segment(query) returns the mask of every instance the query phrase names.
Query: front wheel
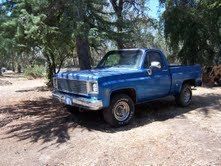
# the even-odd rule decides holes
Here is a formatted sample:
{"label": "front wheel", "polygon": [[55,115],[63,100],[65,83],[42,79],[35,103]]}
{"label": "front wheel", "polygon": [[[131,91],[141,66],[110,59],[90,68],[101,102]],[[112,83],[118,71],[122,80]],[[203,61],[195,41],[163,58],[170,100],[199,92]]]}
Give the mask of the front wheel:
{"label": "front wheel", "polygon": [[191,86],[187,84],[184,84],[182,87],[180,94],[177,96],[176,97],[176,103],[180,106],[185,107],[189,106],[192,100],[192,93]]}
{"label": "front wheel", "polygon": [[119,94],[121,95],[117,95],[112,98],[110,105],[107,109],[103,110],[103,112],[104,120],[112,126],[118,127],[121,126],[128,124],[133,117],[134,115],[135,108],[133,100],[128,96],[124,94]]}

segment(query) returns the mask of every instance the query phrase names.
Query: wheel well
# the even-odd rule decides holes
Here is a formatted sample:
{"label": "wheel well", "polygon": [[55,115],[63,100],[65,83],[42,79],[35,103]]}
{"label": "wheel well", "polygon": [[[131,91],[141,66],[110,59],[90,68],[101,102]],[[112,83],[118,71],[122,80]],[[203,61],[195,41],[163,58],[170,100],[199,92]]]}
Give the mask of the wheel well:
{"label": "wheel well", "polygon": [[112,97],[119,94],[125,94],[129,96],[134,102],[135,104],[136,102],[136,93],[135,89],[131,88],[126,88],[128,89],[122,89],[114,91],[111,93],[110,98],[110,99],[114,98]]}
{"label": "wheel well", "polygon": [[194,79],[188,79],[190,80],[186,80],[182,83],[184,84],[182,85],[187,84],[192,86],[196,86],[196,83]]}

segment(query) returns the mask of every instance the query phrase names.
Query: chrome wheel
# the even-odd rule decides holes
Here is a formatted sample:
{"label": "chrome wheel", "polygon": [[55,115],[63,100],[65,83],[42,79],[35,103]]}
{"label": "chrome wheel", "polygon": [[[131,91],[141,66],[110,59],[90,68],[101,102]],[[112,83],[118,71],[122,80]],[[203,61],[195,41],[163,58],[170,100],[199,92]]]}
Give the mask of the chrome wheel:
{"label": "chrome wheel", "polygon": [[118,102],[116,105],[115,105],[113,109],[114,117],[119,121],[125,121],[128,117],[130,113],[130,107],[127,102],[123,101]]}
{"label": "chrome wheel", "polygon": [[183,93],[183,97],[184,103],[188,103],[191,99],[191,91],[190,93],[189,89],[185,89]]}

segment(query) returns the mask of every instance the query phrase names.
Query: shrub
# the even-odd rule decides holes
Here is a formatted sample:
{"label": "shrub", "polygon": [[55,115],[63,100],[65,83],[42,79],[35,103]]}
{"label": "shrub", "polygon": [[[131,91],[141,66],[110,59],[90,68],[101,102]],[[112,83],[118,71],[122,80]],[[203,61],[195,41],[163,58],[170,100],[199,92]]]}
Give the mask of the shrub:
{"label": "shrub", "polygon": [[45,71],[45,67],[41,65],[33,65],[35,66],[30,67],[32,66],[26,68],[24,72],[25,76],[29,78],[40,78],[44,77],[46,72]]}

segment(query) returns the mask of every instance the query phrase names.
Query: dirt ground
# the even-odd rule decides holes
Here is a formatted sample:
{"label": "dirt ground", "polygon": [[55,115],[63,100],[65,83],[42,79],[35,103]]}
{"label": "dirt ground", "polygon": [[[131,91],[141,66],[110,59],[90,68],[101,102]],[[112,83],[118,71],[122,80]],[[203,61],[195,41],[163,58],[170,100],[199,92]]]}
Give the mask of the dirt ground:
{"label": "dirt ground", "polygon": [[36,166],[43,165],[147,165],[221,165],[221,87],[207,88],[199,88],[193,91],[193,103],[187,108],[178,108],[175,104],[172,98],[165,99],[138,106],[133,122],[126,127],[118,128],[112,128],[104,122],[99,112],[86,112],[73,115],[67,112],[61,104],[57,103],[51,99],[51,93],[45,87],[45,80],[41,79],[33,80],[28,80],[19,75],[10,75],[4,77],[0,77],[0,81],[10,82],[13,84],[8,84],[4,86],[0,86],[0,165],[28,165]]}

